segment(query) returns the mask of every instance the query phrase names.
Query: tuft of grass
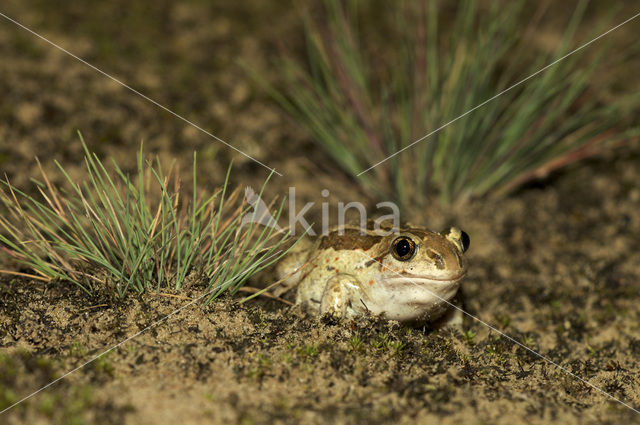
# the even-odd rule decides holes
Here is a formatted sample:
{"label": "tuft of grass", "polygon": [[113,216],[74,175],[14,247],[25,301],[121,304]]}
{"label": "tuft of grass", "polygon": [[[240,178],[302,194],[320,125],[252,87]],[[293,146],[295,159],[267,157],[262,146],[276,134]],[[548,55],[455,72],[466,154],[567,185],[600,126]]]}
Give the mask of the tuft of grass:
{"label": "tuft of grass", "polygon": [[473,345],[475,344],[474,339],[477,335],[478,334],[471,329],[469,329],[464,332],[464,337],[467,342],[469,345]]}
{"label": "tuft of grass", "polygon": [[[290,236],[272,226],[259,226],[252,220],[243,224],[243,218],[257,212],[243,199],[241,188],[229,191],[229,169],[223,186],[212,194],[199,195],[196,190],[197,162],[194,152],[192,175],[193,186],[185,191],[175,166],[166,175],[159,162],[144,161],[142,146],[137,157],[137,175],[130,177],[113,161],[108,169],[95,154],[90,152],[80,136],[85,152],[85,163],[88,176],[82,184],[74,181],[60,164],[55,162],[71,189],[66,191],[55,186],[39,164],[43,181],[34,180],[40,196],[34,197],[16,188],[7,180],[1,183],[0,200],[8,212],[0,217],[0,249],[28,269],[29,273],[4,270],[0,272],[27,276],[45,281],[56,279],[72,282],[88,293],[104,287],[119,298],[129,293],[166,288],[178,290],[188,281],[202,282],[209,294],[207,302],[228,291],[235,293],[252,275],[273,264],[287,252],[280,247]],[[276,222],[282,211],[283,203],[273,217]]]}
{"label": "tuft of grass", "polygon": [[363,342],[362,339],[357,336],[353,336],[349,341],[349,351],[352,352],[357,352],[361,351]]}
{"label": "tuft of grass", "polygon": [[[305,15],[307,59],[301,62],[286,50],[278,61],[282,88],[254,74],[254,78],[265,87],[275,100],[312,134],[313,140],[328,152],[353,177],[399,151],[408,148],[358,177],[358,181],[376,194],[409,206],[422,205],[437,198],[445,205],[487,195],[503,196],[522,184],[578,160],[600,153],[613,144],[639,135],[638,128],[619,130],[640,106],[638,93],[617,97],[614,103],[603,104],[603,94],[615,84],[616,73],[610,64],[623,63],[633,52],[607,49],[606,39],[562,60],[522,84],[486,103],[498,93],[560,58],[578,46],[575,35],[587,3],[581,1],[553,53],[536,52],[531,46],[547,6],[540,6],[533,15],[524,1],[484,3],[472,0],[453,4],[437,1],[384,3],[381,19],[377,3],[359,4],[355,1],[325,0],[321,18]],[[613,26],[610,19],[600,19],[589,39]],[[432,132],[481,104],[482,106],[438,132]],[[408,147],[431,132],[430,137]]]}

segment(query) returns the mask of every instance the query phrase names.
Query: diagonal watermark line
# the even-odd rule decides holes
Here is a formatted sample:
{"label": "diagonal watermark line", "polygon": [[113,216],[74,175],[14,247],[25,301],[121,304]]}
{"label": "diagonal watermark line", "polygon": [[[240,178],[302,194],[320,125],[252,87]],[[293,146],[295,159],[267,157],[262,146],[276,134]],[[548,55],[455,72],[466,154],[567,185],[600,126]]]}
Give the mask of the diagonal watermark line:
{"label": "diagonal watermark line", "polygon": [[248,158],[274,173],[282,177],[282,174],[255,158],[251,156],[211,133],[188,119],[166,107],[118,79],[79,57],[57,44],[1,12],[0,15],[4,18],[56,48],[84,64],[97,72],[110,79],[139,96],[181,120],[205,134]]}
{"label": "diagonal watermark line", "polygon": [[[427,292],[447,304],[499,334],[513,343],[525,349],[539,358],[544,360],[575,379],[596,390],[602,394],[617,402],[631,410],[637,414],[640,414],[640,411],[597,386],[579,376],[555,362],[548,357],[530,348],[509,335],[501,331],[488,323],[466,311],[448,300],[441,297],[434,292],[423,286],[422,286]],[[357,251],[369,260],[374,261],[387,270],[398,275],[400,277],[405,278],[407,277],[386,266],[378,260],[363,252]],[[409,278],[410,282],[418,286],[419,284]]]}
{"label": "diagonal watermark line", "polygon": [[359,177],[374,168],[424,140],[448,126],[492,101],[509,91],[548,69],[563,60],[586,47],[624,25],[640,16],[640,13],[637,14],[614,27],[586,43],[573,50],[565,55],[525,78],[521,80],[481,103],[459,116],[446,123],[441,126],[387,157],[356,175]]}
{"label": "diagonal watermark line", "polygon": [[[0,415],[25,401],[70,375],[79,370],[122,345],[140,335],[149,329],[158,325],[166,321],[172,316],[217,290],[223,285],[232,281],[242,276],[252,270],[251,267],[243,272],[224,282],[213,289],[201,295],[175,310],[158,320],[113,346],[104,351],[77,367],[67,372],[61,376],[9,406],[0,411]],[[257,266],[264,263],[278,255],[283,250],[280,250],[255,264]]]}

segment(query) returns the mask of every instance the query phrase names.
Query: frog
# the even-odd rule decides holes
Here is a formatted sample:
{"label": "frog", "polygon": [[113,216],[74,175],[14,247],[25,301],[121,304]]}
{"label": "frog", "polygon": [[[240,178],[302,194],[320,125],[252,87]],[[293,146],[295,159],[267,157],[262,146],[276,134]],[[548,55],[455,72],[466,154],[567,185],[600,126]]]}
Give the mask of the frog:
{"label": "frog", "polygon": [[274,292],[278,296],[296,287],[296,304],[313,315],[322,316],[328,314],[340,318],[354,318],[360,316],[371,315],[400,322],[431,323],[441,320],[441,325],[462,323],[461,309],[452,303],[467,272],[467,261],[464,254],[469,249],[469,235],[455,226],[438,233],[416,225],[403,225],[393,230],[365,228],[358,226],[340,226],[315,239],[300,238],[275,269],[282,285]]}

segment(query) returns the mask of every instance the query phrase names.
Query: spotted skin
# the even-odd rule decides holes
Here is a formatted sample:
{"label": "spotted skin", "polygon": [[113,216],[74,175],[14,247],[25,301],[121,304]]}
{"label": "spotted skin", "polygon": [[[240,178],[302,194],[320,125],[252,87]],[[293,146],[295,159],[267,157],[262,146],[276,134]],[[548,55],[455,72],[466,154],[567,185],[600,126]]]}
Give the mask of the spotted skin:
{"label": "spotted skin", "polygon": [[[429,231],[423,228],[404,226],[399,231],[386,235],[380,235],[369,229],[363,232],[360,228],[339,228],[313,241],[307,241],[285,258],[277,267],[279,276],[288,276],[276,294],[280,294],[291,288],[297,287],[296,302],[315,314],[331,313],[340,317],[351,317],[370,314],[404,322],[415,321],[433,321],[443,315],[450,307],[448,303],[456,294],[468,267],[463,253],[468,245],[468,235],[454,227],[440,233]],[[405,237],[407,243],[398,243]]]}

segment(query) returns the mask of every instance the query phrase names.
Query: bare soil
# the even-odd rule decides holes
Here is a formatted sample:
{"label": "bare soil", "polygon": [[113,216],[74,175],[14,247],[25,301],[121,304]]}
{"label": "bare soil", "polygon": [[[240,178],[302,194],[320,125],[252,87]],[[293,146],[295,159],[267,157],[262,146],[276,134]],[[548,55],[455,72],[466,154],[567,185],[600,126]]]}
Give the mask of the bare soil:
{"label": "bare soil", "polygon": [[[640,410],[640,145],[631,144],[601,157],[581,162],[521,189],[502,200],[478,200],[454,210],[406,211],[407,218],[436,230],[455,223],[471,235],[470,272],[463,285],[464,309],[487,324],[466,316],[462,328],[434,330],[407,327],[370,318],[340,322],[327,318],[317,319],[276,301],[260,300],[240,304],[240,296],[227,296],[207,306],[193,304],[162,320],[203,292],[197,283],[169,296],[143,294],[116,301],[106,294],[88,295],[64,282],[43,282],[0,276],[0,411],[75,368],[79,369],[1,415],[0,423],[27,424],[300,423],[489,423],[514,425],[528,423],[640,423],[640,415],[607,395]],[[147,7],[122,1],[71,4],[54,8],[46,2],[7,0],[2,11],[283,173],[268,184],[269,195],[283,194],[294,184],[301,204],[318,200],[321,189],[331,188],[331,200],[360,200],[374,206],[375,200],[356,185],[250,82],[237,61],[272,76],[278,72],[269,66],[270,45],[263,40],[291,39],[302,27],[295,9],[283,4],[213,5],[196,0],[177,4],[164,0]],[[193,150],[200,152],[201,188],[210,189],[222,181],[229,162],[234,160],[234,184],[259,186],[269,171],[222,145],[0,17],[0,169],[17,185],[25,188],[36,174],[35,154],[50,171],[56,158],[78,179],[83,175],[81,146],[75,131],[80,130],[91,149],[131,169],[141,139],[149,152],[189,168]],[[497,333],[497,329],[545,356],[544,360]],[[540,40],[552,39],[558,30],[550,23]],[[97,355],[143,330],[99,359],[84,365]],[[22,269],[2,256],[1,268]],[[250,283],[257,286],[271,281],[267,273]],[[629,4],[622,7],[620,17],[632,15]],[[639,88],[637,80],[625,80],[630,90]],[[319,208],[308,217],[318,220]],[[597,2],[593,14],[604,7]]]}

